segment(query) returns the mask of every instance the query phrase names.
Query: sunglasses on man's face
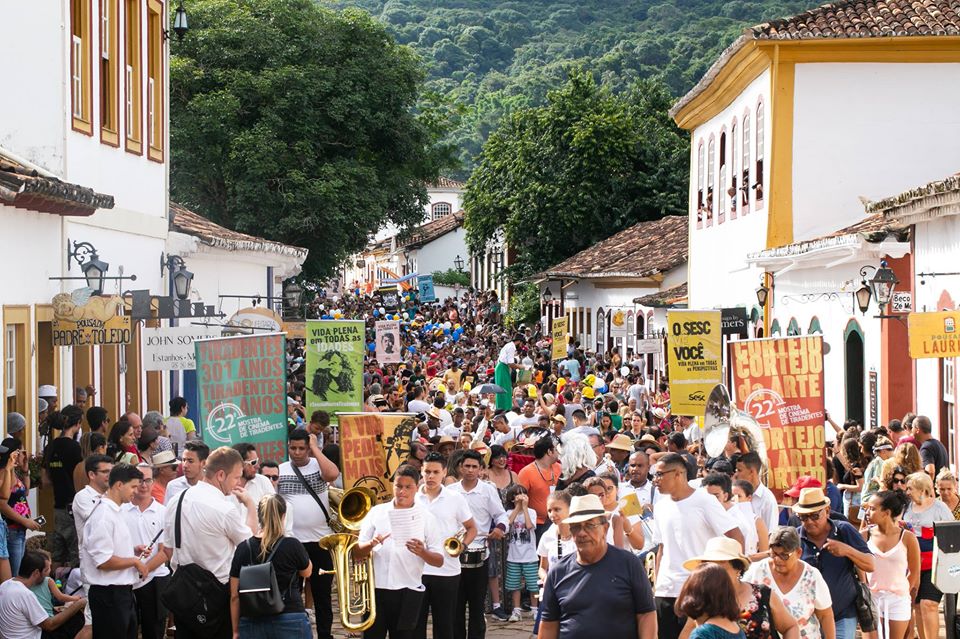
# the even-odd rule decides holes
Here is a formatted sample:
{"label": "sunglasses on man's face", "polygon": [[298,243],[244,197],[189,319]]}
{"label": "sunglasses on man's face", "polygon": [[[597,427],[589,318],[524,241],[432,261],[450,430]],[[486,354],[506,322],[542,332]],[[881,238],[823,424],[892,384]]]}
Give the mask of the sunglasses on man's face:
{"label": "sunglasses on man's face", "polygon": [[808,521],[814,521],[819,519],[824,511],[823,510],[812,513],[806,513],[797,515],[801,522]]}
{"label": "sunglasses on man's face", "polygon": [[901,477],[894,477],[891,482],[892,485],[905,485],[906,481],[905,478]]}
{"label": "sunglasses on man's face", "polygon": [[265,474],[263,475],[272,481],[275,482],[279,480],[279,475],[275,475]]}

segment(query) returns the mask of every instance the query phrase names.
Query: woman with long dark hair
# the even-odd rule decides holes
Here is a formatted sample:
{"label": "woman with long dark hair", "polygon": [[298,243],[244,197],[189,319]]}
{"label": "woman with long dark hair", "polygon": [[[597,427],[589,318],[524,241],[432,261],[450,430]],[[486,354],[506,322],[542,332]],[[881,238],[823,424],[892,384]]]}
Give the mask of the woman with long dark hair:
{"label": "woman with long dark hair", "polygon": [[132,424],[126,420],[122,419],[113,425],[108,436],[107,449],[107,455],[113,459],[115,463],[124,463],[136,466],[140,461],[136,455],[130,451],[130,447],[135,447],[136,441]]}

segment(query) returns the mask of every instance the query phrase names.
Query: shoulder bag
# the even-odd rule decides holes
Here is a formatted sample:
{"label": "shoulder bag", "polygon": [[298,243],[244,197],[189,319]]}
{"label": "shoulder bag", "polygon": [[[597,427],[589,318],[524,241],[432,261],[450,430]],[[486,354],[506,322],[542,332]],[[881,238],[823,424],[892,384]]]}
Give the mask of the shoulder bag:
{"label": "shoulder bag", "polygon": [[856,611],[858,622],[863,633],[874,632],[877,628],[877,622],[872,592],[866,583],[861,580],[855,564],[851,560],[851,568],[852,574],[857,591],[855,603]]}
{"label": "shoulder bag", "polygon": [[[224,626],[230,626],[229,587],[223,584],[209,571],[195,563],[178,566],[161,596],[164,605],[173,613],[177,624],[193,634],[208,636],[218,636]],[[180,549],[182,540],[181,531],[182,507],[188,489],[183,492],[177,504],[175,520],[175,549]]]}
{"label": "shoulder bag", "polygon": [[[241,615],[245,617],[262,617],[276,615],[282,613],[285,606],[284,596],[280,591],[278,586],[275,569],[272,563],[273,557],[283,542],[284,538],[279,538],[263,563],[254,562],[254,554],[249,538],[246,543],[252,563],[241,567],[239,577],[239,601]],[[291,580],[291,586],[296,576],[296,572]]]}
{"label": "shoulder bag", "polygon": [[290,465],[296,475],[313,499],[314,499],[321,509],[329,526],[331,524],[331,520],[329,512],[325,505],[323,503],[319,496],[306,480],[299,468],[295,463],[291,461]]}

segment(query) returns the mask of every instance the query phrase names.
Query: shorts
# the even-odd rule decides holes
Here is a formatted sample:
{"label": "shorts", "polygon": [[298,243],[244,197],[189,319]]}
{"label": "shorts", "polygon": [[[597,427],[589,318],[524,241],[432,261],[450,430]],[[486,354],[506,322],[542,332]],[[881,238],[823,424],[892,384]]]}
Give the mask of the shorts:
{"label": "shorts", "polygon": [[932,570],[922,570],[920,576],[920,583],[918,593],[914,603],[918,603],[922,600],[934,601],[938,603],[941,601],[943,594],[932,582]]}
{"label": "shorts", "polygon": [[7,540],[7,526],[5,521],[0,520],[0,559],[9,559],[9,554]]}
{"label": "shorts", "polygon": [[50,540],[50,550],[53,562],[74,567],[79,566],[78,542],[74,519],[67,509],[54,509],[54,530]]}
{"label": "shorts", "polygon": [[539,592],[538,581],[538,562],[526,562],[520,563],[507,561],[505,575],[505,589],[511,592],[521,590],[521,578],[526,582],[526,590],[531,593],[535,593]]}
{"label": "shorts", "polygon": [[502,571],[501,566],[505,559],[506,545],[503,540],[495,540],[488,538],[488,543],[489,551],[487,560],[488,578],[495,578],[500,577]]}
{"label": "shorts", "polygon": [[912,613],[912,604],[909,595],[903,595],[894,593],[887,591],[874,591],[873,596],[875,608],[880,617],[889,621],[910,621]]}

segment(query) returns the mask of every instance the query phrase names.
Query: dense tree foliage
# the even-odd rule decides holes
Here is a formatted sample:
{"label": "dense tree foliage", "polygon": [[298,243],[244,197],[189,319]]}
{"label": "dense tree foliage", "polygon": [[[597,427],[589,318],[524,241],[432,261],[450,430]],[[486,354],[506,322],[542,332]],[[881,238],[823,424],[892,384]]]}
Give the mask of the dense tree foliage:
{"label": "dense tree foliage", "polygon": [[616,94],[585,71],[574,71],[564,85],[548,93],[545,106],[517,109],[488,139],[467,185],[464,202],[467,241],[472,251],[479,252],[501,227],[510,246],[517,251],[509,276],[516,280],[543,269],[635,223],[684,212],[687,175],[684,162],[688,152],[684,137],[665,113],[671,98],[663,86],[654,80],[640,80],[626,93]]}
{"label": "dense tree foliage", "polygon": [[439,142],[446,133],[447,108],[423,93],[424,71],[420,58],[408,47],[397,44],[382,23],[361,10],[331,11],[310,0],[191,0],[189,36],[174,46],[171,62],[171,192],[174,199],[228,227],[311,249],[304,273],[309,276],[329,275],[346,256],[366,246],[368,236],[388,221],[403,226],[422,221],[426,187],[450,161],[450,148]]}
{"label": "dense tree foliage", "polygon": [[356,6],[367,10],[387,24],[389,31],[402,43],[411,45],[428,63],[430,89],[467,108],[450,138],[460,152],[462,178],[468,174],[486,138],[502,117],[518,108],[542,104],[548,90],[562,83],[571,62],[592,72],[615,91],[625,90],[641,78],[659,78],[675,97],[683,94],[698,80],[717,56],[749,25],[802,11],[814,5],[810,0],[354,0],[318,0],[338,6]]}

